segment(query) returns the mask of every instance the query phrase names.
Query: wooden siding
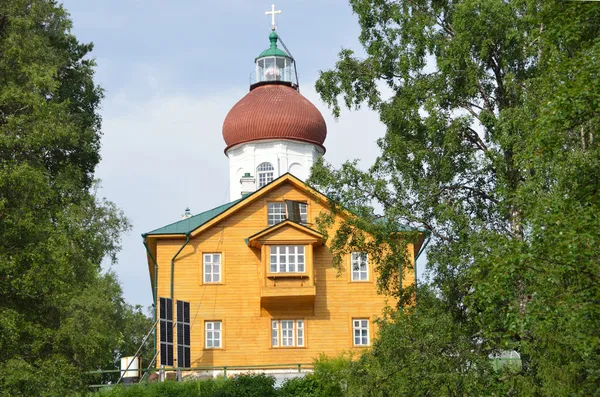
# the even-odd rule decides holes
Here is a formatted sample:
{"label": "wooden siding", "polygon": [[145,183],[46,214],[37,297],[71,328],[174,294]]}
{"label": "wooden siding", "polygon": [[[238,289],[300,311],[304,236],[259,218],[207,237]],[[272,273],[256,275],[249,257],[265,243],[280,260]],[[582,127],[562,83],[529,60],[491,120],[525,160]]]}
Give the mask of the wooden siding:
{"label": "wooden siding", "polygon": [[[326,245],[315,245],[306,256],[306,271],[310,278],[309,285],[315,288],[316,296],[298,296],[271,298],[261,301],[261,289],[273,282],[268,277],[268,259],[261,257],[261,249],[248,247],[245,240],[267,227],[267,202],[288,199],[308,202],[309,222],[313,222],[317,215],[324,210],[323,204],[292,184],[287,182],[193,237],[175,260],[173,302],[181,300],[190,302],[191,328],[191,363],[193,367],[204,366],[242,365],[310,362],[321,353],[335,355],[343,351],[364,349],[352,347],[352,318],[369,318],[371,342],[376,333],[373,320],[380,315],[386,304],[386,297],[378,294],[372,265],[369,266],[369,282],[350,282],[350,257],[345,259],[341,273],[332,266],[332,255]],[[293,348],[271,348],[271,319],[305,320],[305,347]],[[171,260],[186,240],[180,239],[161,239],[157,241],[156,258],[158,265],[158,297],[170,297]],[[222,283],[203,283],[202,262],[204,253],[222,253]],[[222,320],[222,349],[205,349],[204,322]],[[304,238],[308,237],[292,228],[286,228],[275,234],[277,239]],[[405,285],[414,282],[414,274],[407,274],[404,278]],[[293,277],[288,283],[299,283]],[[411,259],[415,255],[411,246]],[[157,334],[157,347],[161,338]]]}

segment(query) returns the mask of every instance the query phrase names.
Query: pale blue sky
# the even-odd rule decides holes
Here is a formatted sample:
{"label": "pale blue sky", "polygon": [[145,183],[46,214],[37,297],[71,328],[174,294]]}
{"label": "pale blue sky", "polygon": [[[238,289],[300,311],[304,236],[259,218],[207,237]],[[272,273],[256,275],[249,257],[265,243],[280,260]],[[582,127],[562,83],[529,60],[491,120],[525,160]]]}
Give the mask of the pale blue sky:
{"label": "pale blue sky", "polygon": [[[140,234],[180,219],[187,205],[194,214],[228,202],[228,165],[221,133],[222,122],[230,108],[247,93],[249,74],[254,70],[253,59],[269,46],[270,18],[264,14],[272,5],[266,1],[218,0],[63,0],[73,20],[75,34],[80,41],[95,43],[93,54],[98,63],[96,81],[106,90],[102,108],[103,123],[102,160],[95,175],[102,180],[101,195],[116,203],[133,223],[133,230],[124,237],[118,264],[113,267],[121,282],[126,300],[134,304],[150,306],[152,299],[145,252]],[[344,112],[336,122],[313,90],[319,72],[332,67],[342,46],[360,49],[357,38],[359,33],[358,23],[348,4],[342,0],[286,0],[274,5],[284,12],[277,18],[278,32],[297,61],[302,93],[322,111],[328,125],[326,159],[337,166],[347,159],[360,158],[365,167],[371,164],[379,151],[374,141],[385,132],[376,115],[370,111]]]}

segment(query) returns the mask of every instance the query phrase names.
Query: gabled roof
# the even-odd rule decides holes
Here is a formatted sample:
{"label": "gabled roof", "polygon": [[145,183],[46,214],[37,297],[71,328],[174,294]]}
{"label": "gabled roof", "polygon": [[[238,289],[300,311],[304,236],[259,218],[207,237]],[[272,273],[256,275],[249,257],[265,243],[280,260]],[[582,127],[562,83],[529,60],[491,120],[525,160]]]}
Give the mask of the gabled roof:
{"label": "gabled roof", "polygon": [[224,212],[231,207],[243,199],[241,198],[234,201],[230,202],[193,216],[189,218],[178,221],[141,235],[144,237],[148,235],[188,234],[205,223]]}
{"label": "gabled roof", "polygon": [[161,237],[193,235],[197,234],[214,223],[226,217],[270,191],[287,182],[294,184],[298,187],[306,189],[306,192],[323,201],[327,201],[327,197],[315,190],[309,187],[301,180],[289,173],[286,173],[273,181],[248,195],[239,199],[191,217],[154,230],[148,233],[142,234],[142,238],[151,237]]}
{"label": "gabled roof", "polygon": [[[291,183],[297,187],[305,189],[307,193],[324,202],[328,201],[327,196],[312,188],[290,173],[286,173],[266,185],[246,196],[239,199],[185,219],[173,223],[141,235],[143,238],[150,237],[164,238],[194,236],[235,212],[239,209],[244,207],[270,191],[285,183]],[[420,233],[420,238],[416,245],[417,251],[421,249],[424,239],[426,231],[416,228],[407,226],[399,228],[398,232],[415,231]],[[351,212],[346,210],[342,210],[342,214],[351,214]],[[386,220],[382,218],[375,222],[383,222]]]}
{"label": "gabled roof", "polygon": [[304,234],[308,237],[315,243],[322,243],[324,236],[319,232],[306,226],[288,219],[274,225],[268,227],[253,235],[245,239],[247,245],[256,247],[261,245],[260,240],[265,238],[272,233],[277,231],[281,229],[290,228],[298,230]]}

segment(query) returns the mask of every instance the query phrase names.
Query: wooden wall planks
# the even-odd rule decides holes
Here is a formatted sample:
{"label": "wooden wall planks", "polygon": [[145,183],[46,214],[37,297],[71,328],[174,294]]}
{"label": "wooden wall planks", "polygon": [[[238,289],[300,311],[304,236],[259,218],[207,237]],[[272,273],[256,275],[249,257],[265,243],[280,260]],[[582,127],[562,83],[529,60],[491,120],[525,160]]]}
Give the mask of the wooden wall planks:
{"label": "wooden wall planks", "polygon": [[[350,282],[350,261],[347,257],[340,272],[332,266],[332,255],[327,246],[314,246],[312,270],[307,268],[316,288],[316,297],[284,297],[261,303],[261,288],[265,283],[267,261],[261,260],[261,249],[247,246],[245,239],[267,228],[267,203],[271,201],[295,200],[308,202],[308,222],[314,222],[318,214],[326,209],[320,201],[290,183],[282,185],[192,238],[176,259],[174,273],[174,300],[190,301],[192,366],[224,366],[310,362],[321,353],[335,355],[344,351],[364,349],[353,347],[352,332],[352,318],[369,318],[371,340],[377,331],[373,320],[381,314],[389,299],[377,293],[374,273],[370,265],[370,282]],[[305,319],[305,347],[293,348],[271,348],[271,319]],[[157,241],[156,258],[159,267],[158,297],[170,296],[171,260],[184,242],[180,239],[161,239]],[[202,275],[202,258],[204,253],[222,253],[222,282],[217,284],[204,283]],[[222,349],[205,349],[204,322],[222,320],[223,332]],[[276,238],[303,236],[297,230],[285,230],[275,234]],[[404,275],[404,285],[414,283],[414,273]],[[410,254],[414,259],[413,247],[409,246]]]}

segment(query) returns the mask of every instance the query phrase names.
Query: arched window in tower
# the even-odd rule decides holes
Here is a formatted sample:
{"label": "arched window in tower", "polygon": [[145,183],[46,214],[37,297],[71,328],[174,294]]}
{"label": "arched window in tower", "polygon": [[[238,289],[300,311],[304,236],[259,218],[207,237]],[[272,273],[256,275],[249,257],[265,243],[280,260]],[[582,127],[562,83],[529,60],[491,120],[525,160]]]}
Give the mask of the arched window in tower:
{"label": "arched window in tower", "polygon": [[258,189],[273,181],[274,177],[274,169],[271,163],[265,162],[260,164],[257,168],[258,184]]}

